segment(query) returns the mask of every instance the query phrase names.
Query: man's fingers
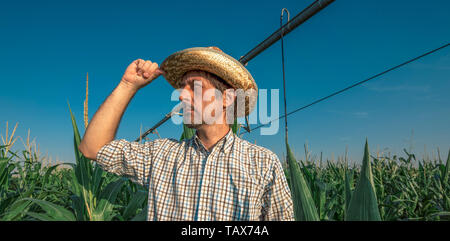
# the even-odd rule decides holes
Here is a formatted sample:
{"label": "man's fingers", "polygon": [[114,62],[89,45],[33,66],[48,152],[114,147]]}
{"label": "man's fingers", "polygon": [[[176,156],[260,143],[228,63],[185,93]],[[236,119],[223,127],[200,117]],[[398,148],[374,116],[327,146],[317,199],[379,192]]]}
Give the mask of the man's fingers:
{"label": "man's fingers", "polygon": [[132,62],[136,65],[136,69],[135,70],[138,75],[142,75],[143,72],[141,68],[140,69],[140,65],[141,67],[144,61],[142,59],[138,59]]}
{"label": "man's fingers", "polygon": [[144,72],[143,69],[139,68],[138,67],[137,74],[141,76],[142,76]]}
{"label": "man's fingers", "polygon": [[144,60],[140,60],[139,63],[138,67],[139,69],[143,69],[143,67],[146,62]]}
{"label": "man's fingers", "polygon": [[158,64],[156,63],[152,63],[148,70],[149,73],[154,73],[157,68],[158,70]]}
{"label": "man's fingers", "polygon": [[139,68],[139,66],[143,60],[142,59],[138,59],[132,62],[135,64],[136,64],[137,68]]}
{"label": "man's fingers", "polygon": [[149,67],[153,64],[152,63],[151,61],[145,61],[145,62],[142,68],[143,68],[144,72],[148,72]]}
{"label": "man's fingers", "polygon": [[160,69],[158,64],[154,62],[149,61],[151,60],[136,59],[136,60],[132,62],[136,65],[136,72],[138,76],[141,76],[146,79],[151,78],[155,78],[165,73],[164,71]]}

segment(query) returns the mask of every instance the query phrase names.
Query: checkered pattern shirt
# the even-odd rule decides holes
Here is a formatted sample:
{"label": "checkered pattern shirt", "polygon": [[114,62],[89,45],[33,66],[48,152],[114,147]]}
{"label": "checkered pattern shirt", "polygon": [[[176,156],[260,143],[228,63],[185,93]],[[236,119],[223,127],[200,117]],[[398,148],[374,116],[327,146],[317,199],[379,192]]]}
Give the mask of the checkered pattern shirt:
{"label": "checkered pattern shirt", "polygon": [[268,149],[261,147],[239,138],[231,130],[208,152],[195,134],[193,138],[181,141],[165,138],[144,143],[130,142],[123,139],[112,141],[101,148],[97,155],[97,163],[106,171],[128,177],[133,181],[148,188],[148,207],[147,220],[162,221],[192,220],[207,221],[250,220],[260,221],[283,220],[294,221],[293,206],[290,190],[280,161],[276,155]]}

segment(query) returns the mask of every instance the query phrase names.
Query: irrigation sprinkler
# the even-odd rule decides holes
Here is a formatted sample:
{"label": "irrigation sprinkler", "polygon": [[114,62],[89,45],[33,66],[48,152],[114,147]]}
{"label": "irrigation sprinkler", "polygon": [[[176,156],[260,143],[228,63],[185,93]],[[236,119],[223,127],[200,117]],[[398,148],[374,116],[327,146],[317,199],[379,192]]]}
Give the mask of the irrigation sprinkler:
{"label": "irrigation sprinkler", "polygon": [[[333,2],[335,0],[317,0],[310,5],[286,23],[264,40],[246,54],[239,58],[239,62],[245,66],[252,59],[279,40],[282,36],[286,36],[288,34],[293,30],[305,22],[310,18],[319,12]],[[159,122],[136,139],[136,141],[140,141],[158,127],[160,126],[168,120],[177,112],[172,111],[167,114]],[[251,131],[248,121],[248,115],[245,119],[246,124],[244,128],[247,132]]]}

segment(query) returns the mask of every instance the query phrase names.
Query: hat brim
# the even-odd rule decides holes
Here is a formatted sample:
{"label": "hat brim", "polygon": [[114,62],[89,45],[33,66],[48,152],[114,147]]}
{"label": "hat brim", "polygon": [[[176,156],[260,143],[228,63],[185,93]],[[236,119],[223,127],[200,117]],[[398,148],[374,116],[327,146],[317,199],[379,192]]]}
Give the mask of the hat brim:
{"label": "hat brim", "polygon": [[[236,90],[243,90],[245,97],[245,110],[239,111],[237,113],[237,117],[243,117],[249,115],[255,106],[258,92],[258,88],[253,78],[247,69],[238,61],[232,57],[222,52],[212,48],[200,47],[196,47],[179,51],[171,55],[164,60],[160,67],[165,72],[164,76],[171,86],[177,89],[181,88],[184,74],[193,70],[203,70],[214,74],[220,77]],[[238,108],[238,110],[243,108]]]}

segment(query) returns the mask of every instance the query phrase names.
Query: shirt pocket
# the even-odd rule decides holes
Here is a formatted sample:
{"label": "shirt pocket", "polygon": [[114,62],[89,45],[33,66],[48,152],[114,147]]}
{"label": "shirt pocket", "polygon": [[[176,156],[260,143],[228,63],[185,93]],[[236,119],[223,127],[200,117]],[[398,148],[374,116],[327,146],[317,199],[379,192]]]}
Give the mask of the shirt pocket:
{"label": "shirt pocket", "polygon": [[228,180],[227,185],[227,190],[226,199],[228,206],[227,205],[228,210],[227,211],[229,220],[257,220],[261,213],[262,199],[263,189],[259,184],[257,176],[245,170],[241,167],[234,167],[229,170],[231,171],[227,176]]}

